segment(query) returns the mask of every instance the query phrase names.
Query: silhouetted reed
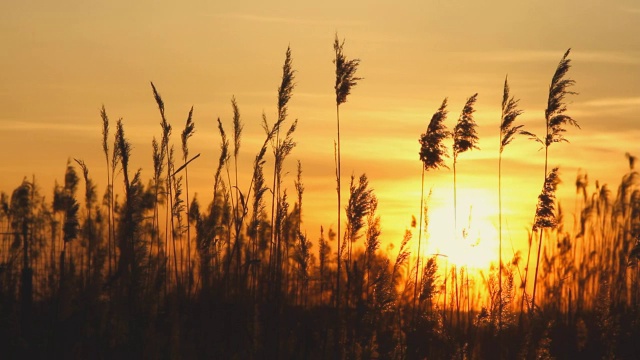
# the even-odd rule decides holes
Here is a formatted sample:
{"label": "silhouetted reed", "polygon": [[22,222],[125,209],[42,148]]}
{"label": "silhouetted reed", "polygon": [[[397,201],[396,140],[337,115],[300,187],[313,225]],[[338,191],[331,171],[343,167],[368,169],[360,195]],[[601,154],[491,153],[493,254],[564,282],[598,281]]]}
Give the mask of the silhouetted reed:
{"label": "silhouetted reed", "polygon": [[[419,153],[420,159],[422,163],[421,190],[419,224],[418,246],[417,253],[415,280],[415,284],[418,284],[420,264],[422,237],[423,213],[425,208],[424,201],[424,180],[425,172],[432,169],[435,170],[443,167],[446,168],[445,159],[448,155],[447,148],[443,142],[451,133],[444,124],[447,114],[447,98],[445,98],[439,108],[433,115],[430,121],[426,132],[422,134],[418,140],[421,146]],[[414,287],[413,307],[416,308],[417,290],[417,286]]]}
{"label": "silhouetted reed", "polygon": [[[502,228],[502,154],[507,145],[512,142],[516,135],[524,133],[522,129],[523,125],[514,125],[515,119],[524,112],[518,108],[519,100],[510,95],[510,90],[507,77],[505,77],[501,111],[500,131],[499,140],[500,144],[499,148],[498,169],[498,191],[499,243],[498,249],[499,253],[498,270],[498,300],[502,298],[502,237],[503,233]],[[498,329],[502,328],[503,301],[500,300],[499,304],[498,319]]]}
{"label": "silhouetted reed", "polygon": [[[340,288],[341,266],[341,253],[343,246],[341,243],[341,178],[341,161],[340,120],[340,105],[347,101],[347,97],[351,92],[351,88],[355,86],[362,78],[356,77],[355,74],[360,63],[360,59],[347,59],[343,52],[345,39],[341,43],[336,32],[333,46],[335,54],[334,61],[336,78],[334,87],[336,96],[336,110],[337,130],[336,153],[336,171],[337,193],[338,200],[337,203],[337,214],[338,255],[337,262],[336,294],[336,306],[338,320],[340,317]],[[336,350],[338,349],[338,341],[335,342]]]}
{"label": "silhouetted reed", "polygon": [[[312,214],[307,201],[301,161],[293,178],[287,181],[286,160],[296,145],[293,136],[299,123],[284,124],[294,85],[291,57],[288,49],[278,94],[278,119],[269,125],[263,113],[264,140],[252,160],[252,171],[242,180],[240,149],[242,126],[238,104],[232,97],[233,137],[218,119],[220,148],[215,148],[212,201],[204,205],[200,197],[188,193],[188,170],[200,165],[189,152],[188,142],[195,130],[191,110],[181,135],[182,161],[176,158],[162,99],[152,84],[155,101],[160,111],[162,135],[151,143],[153,169],[147,186],[141,170],[133,170],[132,144],[126,136],[122,119],[116,125],[115,138],[109,138],[109,121],[104,106],[100,111],[102,134],[101,141],[107,167],[107,180],[102,201],[97,201],[97,188],[83,159],[66,162],[63,181],[43,197],[34,178],[18,183],[13,192],[0,193],[0,345],[8,358],[258,358],[463,358],[638,358],[634,341],[640,334],[637,307],[640,301],[640,181],[634,155],[626,154],[627,169],[616,186],[589,183],[585,170],[576,175],[575,221],[567,227],[569,214],[555,196],[559,181],[557,167],[546,174],[531,232],[546,239],[538,243],[532,296],[526,290],[528,264],[522,269],[520,251],[503,264],[501,248],[497,264],[475,275],[460,264],[460,271],[436,260],[446,254],[433,254],[424,259],[421,235],[429,236],[429,206],[422,190],[416,267],[409,263],[411,241],[418,221],[415,217],[403,236],[384,248],[378,199],[365,175],[351,178],[342,231],[321,227],[318,241],[312,241],[303,226]],[[546,147],[565,140],[564,125],[577,123],[566,114],[564,100],[573,81],[565,79],[569,62],[566,53],[552,81],[547,115],[547,137],[539,141]],[[445,99],[419,140],[423,175],[427,171],[446,167],[448,131],[444,123],[447,113]],[[502,152],[523,129],[515,121],[521,113],[505,79],[500,129],[499,182],[500,187]],[[475,146],[474,97],[469,99],[454,131],[453,160]],[[263,173],[269,145],[274,153],[274,185],[270,189]],[[516,311],[526,303],[533,310],[516,326]],[[349,91],[337,85],[336,106],[343,104]],[[273,215],[269,217],[265,193],[272,191]],[[164,229],[160,228],[159,206],[167,209]],[[336,176],[339,185],[338,145],[336,141]],[[525,290],[521,299],[516,296],[518,284]],[[115,185],[117,174],[122,174],[120,187]],[[342,43],[335,50],[342,55]],[[462,231],[467,238],[470,226]]]}
{"label": "silhouetted reed", "polygon": [[[579,127],[576,121],[570,116],[565,113],[567,109],[565,102],[565,96],[577,94],[567,89],[575,84],[574,80],[565,78],[570,66],[570,60],[568,57],[571,49],[568,49],[561,60],[557,67],[551,82],[549,90],[548,103],[545,111],[546,131],[546,135],[544,141],[529,132],[523,132],[543,145],[545,149],[544,175],[545,174],[544,188],[546,188],[548,173],[548,150],[551,144],[559,142],[569,142],[564,136],[566,130],[563,126],[567,124]],[[539,243],[536,264],[536,274],[538,267],[541,254],[540,252],[543,239],[543,231],[539,231]],[[531,309],[535,309],[535,297],[537,282],[537,278],[534,279]],[[540,208],[536,212],[536,223],[533,230],[542,228],[537,222],[541,218],[538,213]]]}

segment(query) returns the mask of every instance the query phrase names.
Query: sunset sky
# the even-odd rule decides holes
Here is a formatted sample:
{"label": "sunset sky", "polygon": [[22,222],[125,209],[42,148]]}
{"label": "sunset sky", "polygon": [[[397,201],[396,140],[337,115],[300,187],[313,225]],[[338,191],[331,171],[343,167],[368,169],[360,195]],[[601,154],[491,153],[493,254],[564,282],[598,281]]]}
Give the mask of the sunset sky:
{"label": "sunset sky", "polygon": [[[260,125],[263,110],[271,123],[276,119],[277,94],[286,48],[291,46],[297,83],[289,107],[290,120],[299,119],[295,148],[288,160],[284,184],[292,194],[296,160],[302,161],[304,185],[304,228],[312,239],[319,237],[319,227],[336,227],[333,141],[336,136],[333,49],[334,34],[346,39],[346,57],[362,59],[357,75],[364,77],[341,108],[343,190],[348,188],[349,175],[367,174],[378,198],[384,243],[398,243],[419,208],[421,166],[418,139],[445,96],[449,99],[448,127],[453,128],[466,99],[477,92],[476,114],[481,150],[460,155],[458,167],[459,224],[465,225],[471,208],[475,236],[480,237],[479,247],[493,254],[497,243],[497,168],[499,120],[504,78],[508,74],[511,90],[524,112],[518,121],[542,137],[549,82],[565,50],[572,48],[570,77],[576,81],[577,96],[568,97],[568,112],[583,129],[569,128],[566,136],[571,143],[554,144],[550,150],[550,166],[560,166],[561,179],[560,196],[567,214],[573,214],[575,195],[574,181],[579,167],[588,172],[592,191],[596,179],[609,184],[614,194],[627,166],[625,151],[639,156],[640,58],[640,6],[635,0],[613,1],[423,1],[185,1],[5,1],[0,6],[0,190],[9,193],[26,177],[35,176],[43,192],[50,200],[55,180],[62,182],[67,158],[84,159],[101,195],[106,185],[99,110],[104,103],[115,131],[115,120],[123,118],[126,134],[133,144],[132,168],[141,168],[145,182],[152,177],[151,139],[160,136],[160,117],[148,82],[153,80],[165,102],[177,149],[189,108],[193,105],[196,133],[191,140],[190,154],[202,153],[189,169],[190,189],[204,204],[210,201],[220,142],[216,127],[217,116],[231,130],[231,97],[236,96],[245,125],[239,166],[247,187],[252,161],[265,136]],[[503,173],[505,234],[517,249],[524,246],[542,182],[544,154],[539,145],[520,136],[504,152]],[[452,170],[428,171],[425,191],[432,187],[430,252],[480,251],[452,243]]]}

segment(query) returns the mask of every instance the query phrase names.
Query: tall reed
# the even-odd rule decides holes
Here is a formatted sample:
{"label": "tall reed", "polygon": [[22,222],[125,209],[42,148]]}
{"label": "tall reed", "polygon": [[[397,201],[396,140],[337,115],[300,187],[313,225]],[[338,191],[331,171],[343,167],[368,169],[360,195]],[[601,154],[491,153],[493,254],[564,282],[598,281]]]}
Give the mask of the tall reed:
{"label": "tall reed", "polygon": [[[269,134],[275,129],[275,137],[271,137],[272,148],[274,155],[274,166],[272,191],[271,214],[271,246],[269,267],[272,277],[272,281],[280,276],[279,268],[280,264],[279,260],[281,255],[281,243],[280,233],[277,228],[277,216],[280,212],[278,208],[280,201],[281,194],[280,190],[281,178],[281,173],[284,160],[293,147],[293,144],[290,136],[295,130],[296,123],[292,124],[285,140],[280,140],[280,128],[288,116],[288,104],[293,94],[293,90],[295,87],[295,71],[292,66],[292,58],[290,46],[288,47],[285,54],[285,60],[283,66],[281,83],[278,88],[277,111],[277,119],[276,124],[271,129],[268,125],[265,116],[263,116],[263,126],[266,133]],[[276,287],[279,291],[280,285],[276,282]]]}
{"label": "tall reed", "polygon": [[499,254],[498,277],[498,297],[499,301],[498,318],[498,329],[502,329],[502,307],[503,303],[502,298],[502,207],[502,154],[506,146],[511,143],[517,134],[521,134],[523,125],[514,125],[516,118],[524,112],[518,108],[519,100],[510,95],[510,90],[507,76],[505,78],[503,94],[500,126],[499,145],[498,176],[498,206],[499,228],[499,245],[498,250]]}
{"label": "tall reed", "polygon": [[477,146],[478,138],[476,129],[477,125],[473,118],[473,114],[475,111],[474,107],[478,94],[476,93],[467,99],[460,116],[452,133],[453,141],[453,176],[454,182],[453,186],[454,206],[454,231],[456,239],[457,237],[457,189],[456,168],[458,156],[467,151],[480,148]]}
{"label": "tall reed", "polygon": [[103,126],[102,129],[102,146],[105,158],[107,169],[107,182],[108,202],[107,206],[108,230],[108,236],[107,240],[108,248],[108,273],[110,277],[112,271],[111,267],[112,261],[112,248],[113,230],[112,221],[113,213],[112,209],[113,205],[112,188],[112,180],[109,174],[110,163],[109,158],[109,147],[108,143],[109,131],[109,119],[104,105],[103,105],[100,112]]}
{"label": "tall reed", "polygon": [[[237,256],[236,265],[236,272],[239,280],[241,261],[242,240],[241,233],[244,217],[248,210],[238,184],[238,157],[241,144],[241,138],[243,126],[241,120],[239,108],[234,96],[231,101],[233,112],[233,132],[234,152],[233,150],[235,180],[234,184],[235,202],[235,207],[233,212],[234,222],[234,230],[235,236],[234,247],[232,251],[232,258],[234,252]],[[234,203],[232,199],[232,204]]]}
{"label": "tall reed", "polygon": [[95,221],[92,212],[94,204],[97,201],[96,188],[92,180],[89,176],[89,171],[86,164],[83,160],[73,159],[80,167],[83,173],[83,177],[85,182],[85,210],[86,212],[84,224],[82,231],[83,235],[85,238],[87,250],[87,264],[86,268],[85,281],[90,278],[94,263],[94,257],[97,246],[97,237],[95,233]]}
{"label": "tall reed", "polygon": [[444,140],[449,137],[451,133],[447,128],[444,122],[447,116],[447,98],[445,98],[439,108],[433,115],[430,121],[426,132],[420,135],[418,141],[421,145],[419,153],[420,159],[422,163],[421,190],[419,224],[418,248],[416,264],[415,283],[413,302],[413,308],[415,313],[417,294],[417,287],[419,275],[421,251],[424,204],[424,182],[425,172],[429,170],[436,170],[442,168],[448,168],[445,162],[445,158],[449,157],[446,145],[444,144]]}
{"label": "tall reed", "polygon": [[[567,109],[564,98],[568,95],[573,95],[578,93],[567,90],[575,84],[574,80],[565,77],[570,67],[571,60],[568,58],[571,49],[568,49],[561,60],[556,69],[549,88],[549,93],[547,107],[545,111],[546,135],[543,140],[530,133],[526,133],[543,145],[545,149],[545,155],[544,172],[545,176],[544,187],[546,187],[548,174],[548,149],[553,143],[568,142],[564,135],[566,131],[564,126],[568,124],[579,128],[578,123],[570,116],[565,113]],[[544,231],[539,230],[539,240],[536,264],[536,274],[537,274],[541,254],[543,235]],[[537,283],[537,278],[534,279],[531,310],[535,308],[535,298]],[[536,217],[538,217],[538,211],[536,211]],[[536,228],[541,230],[541,227]]]}
{"label": "tall reed", "polygon": [[[195,133],[195,124],[192,119],[193,115],[193,105],[188,114],[184,129],[181,134],[183,158],[183,163],[185,174],[185,199],[186,197],[185,209],[190,209],[189,194],[188,167],[188,156],[189,158],[188,139]],[[187,244],[187,292],[190,293],[192,285],[192,279],[191,248],[191,236],[189,219],[186,222]]]}
{"label": "tall reed", "polygon": [[[480,149],[477,145],[478,139],[476,128],[478,126],[472,116],[475,111],[474,107],[478,94],[476,93],[467,99],[460,116],[457,122],[452,135],[453,139],[453,170],[454,224],[454,241],[458,240],[457,213],[457,160],[459,155],[464,152],[475,149]],[[461,283],[464,279],[464,274],[462,273],[464,269],[460,269],[461,275]],[[460,321],[460,307],[458,304],[458,321]],[[467,291],[468,289],[468,280],[467,282]]]}
{"label": "tall reed", "polygon": [[[174,225],[172,213],[173,205],[173,184],[172,182],[173,160],[171,156],[170,139],[172,128],[165,116],[165,105],[161,96],[158,92],[152,81],[151,83],[152,91],[160,113],[161,117],[162,138],[161,139],[161,153],[160,158],[166,159],[166,177],[165,182],[166,202],[165,206],[166,210],[165,227],[165,254],[169,255],[169,237],[171,234],[171,240],[175,246],[174,229]],[[175,260],[174,271],[177,275],[177,268],[178,264]],[[176,258],[174,253],[174,259]]]}
{"label": "tall reed", "polygon": [[[340,139],[340,105],[347,102],[347,96],[350,95],[352,89],[362,78],[354,76],[360,64],[360,59],[347,59],[343,52],[345,39],[341,43],[336,32],[333,46],[335,54],[334,63],[336,67],[336,79],[334,88],[336,95],[337,144],[336,169],[337,193],[338,198],[337,205],[337,224],[338,246],[338,253],[342,247],[341,245],[341,186],[341,157],[340,148],[341,144]],[[340,254],[338,254],[337,265],[336,294],[336,306],[339,318],[341,263]]]}

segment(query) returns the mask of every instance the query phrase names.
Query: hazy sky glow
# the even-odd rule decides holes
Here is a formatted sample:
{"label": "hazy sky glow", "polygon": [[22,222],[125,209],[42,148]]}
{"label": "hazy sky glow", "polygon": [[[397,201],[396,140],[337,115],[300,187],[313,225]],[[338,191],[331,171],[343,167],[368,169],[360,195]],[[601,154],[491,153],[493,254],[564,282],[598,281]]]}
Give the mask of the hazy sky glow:
{"label": "hazy sky glow", "polygon": [[[504,77],[508,74],[511,89],[525,112],[519,119],[532,132],[542,135],[548,87],[554,70],[567,48],[572,47],[570,77],[576,80],[578,96],[569,97],[568,111],[583,129],[568,129],[569,142],[550,147],[550,166],[560,165],[562,182],[559,193],[566,211],[571,215],[575,197],[574,180],[579,167],[588,172],[592,189],[596,178],[616,189],[627,167],[624,152],[638,155],[640,88],[640,6],[636,1],[401,1],[322,1],[311,4],[299,1],[186,2],[108,1],[7,1],[0,3],[0,189],[9,193],[27,176],[34,175],[48,198],[56,179],[62,182],[67,158],[83,158],[103,194],[106,172],[102,150],[99,108],[104,104],[115,128],[115,121],[122,116],[126,133],[133,143],[132,168],[142,168],[144,179],[152,177],[151,138],[160,136],[160,119],[148,82],[153,81],[163,97],[176,146],[189,109],[193,104],[196,133],[191,141],[190,154],[202,153],[190,169],[190,191],[209,203],[219,148],[215,119],[219,116],[229,130],[231,126],[231,97],[235,95],[245,124],[241,154],[241,178],[248,179],[252,160],[264,137],[260,124],[263,110],[272,123],[276,115],[276,99],[286,47],[291,46],[297,83],[289,109],[290,119],[298,118],[297,146],[289,158],[285,185],[293,192],[295,160],[302,160],[306,190],[304,200],[304,226],[312,239],[318,237],[320,225],[335,227],[335,189],[333,143],[335,136],[334,64],[332,44],[335,32],[346,39],[345,54],[363,60],[357,75],[365,77],[341,108],[343,189],[348,188],[348,175],[366,173],[380,201],[384,242],[398,242],[419,208],[420,183],[419,136],[445,96],[450,100],[448,127],[453,127],[467,97],[478,92],[475,118],[479,126],[480,150],[462,154],[459,160],[459,221],[464,224],[472,207],[473,223],[488,253],[496,244],[498,126]],[[542,182],[543,153],[537,144],[520,137],[505,150],[503,168],[505,226],[517,249],[525,244],[524,229],[530,225]],[[431,251],[442,251],[452,223],[452,171],[430,171],[426,178],[427,191],[433,186]]]}

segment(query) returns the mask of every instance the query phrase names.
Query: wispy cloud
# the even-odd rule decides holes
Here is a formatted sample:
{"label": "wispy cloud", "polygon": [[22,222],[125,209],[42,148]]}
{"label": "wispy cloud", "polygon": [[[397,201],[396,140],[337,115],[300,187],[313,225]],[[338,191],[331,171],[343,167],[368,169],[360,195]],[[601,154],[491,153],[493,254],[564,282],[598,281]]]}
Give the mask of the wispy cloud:
{"label": "wispy cloud", "polygon": [[[542,50],[538,51],[508,51],[486,52],[476,52],[468,54],[473,56],[474,59],[483,62],[499,62],[522,63],[542,62],[557,61],[561,55],[561,51]],[[617,64],[640,64],[640,54],[636,53],[623,52],[587,51],[573,50],[571,57],[573,59],[578,59],[582,62]]]}
{"label": "wispy cloud", "polygon": [[0,130],[5,131],[56,131],[67,132],[71,131],[88,132],[95,132],[95,126],[58,122],[32,122],[18,121],[4,120],[0,122]]}
{"label": "wispy cloud", "polygon": [[596,107],[600,108],[607,107],[633,106],[640,106],[640,97],[624,97],[620,98],[603,98],[586,101],[582,103],[582,105],[592,107]]}
{"label": "wispy cloud", "polygon": [[628,7],[621,7],[620,10],[624,12],[633,14],[640,15],[640,8]]}
{"label": "wispy cloud", "polygon": [[[298,25],[314,25],[335,24],[336,20],[325,20],[305,18],[285,17],[263,15],[259,15],[248,13],[223,13],[213,15],[214,17],[228,19],[238,20],[252,22]],[[362,22],[352,21],[337,21],[341,25],[362,25]]]}

